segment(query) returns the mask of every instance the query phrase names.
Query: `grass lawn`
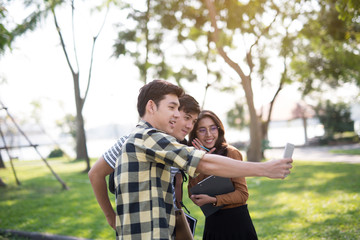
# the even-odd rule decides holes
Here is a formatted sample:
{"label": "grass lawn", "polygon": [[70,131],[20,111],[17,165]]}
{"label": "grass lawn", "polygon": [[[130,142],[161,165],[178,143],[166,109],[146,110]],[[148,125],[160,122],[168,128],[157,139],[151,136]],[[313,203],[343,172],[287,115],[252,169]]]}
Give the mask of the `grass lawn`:
{"label": "grass lawn", "polygon": [[[250,196],[248,205],[259,239],[293,239],[359,239],[360,233],[360,164],[325,163],[296,161],[291,175],[284,180],[274,180],[263,178],[247,178]],[[93,194],[87,175],[81,172],[86,168],[83,162],[56,161],[49,161],[54,170],[66,183],[71,190],[62,190],[60,184],[41,161],[15,161],[15,169],[22,186],[17,186],[9,163],[6,169],[0,169],[0,178],[9,185],[5,188],[0,188],[0,228],[28,231],[41,232],[95,239],[115,239],[112,229],[108,226],[104,216],[97,203]],[[196,238],[201,240],[204,222],[201,210],[193,204],[187,197],[186,189],[184,186],[184,200],[192,215],[198,219]],[[0,239],[16,239],[14,238],[0,236]]]}
{"label": "grass lawn", "polygon": [[332,150],[330,151],[331,153],[340,154],[357,155],[360,155],[360,149],[351,149],[347,150]]}

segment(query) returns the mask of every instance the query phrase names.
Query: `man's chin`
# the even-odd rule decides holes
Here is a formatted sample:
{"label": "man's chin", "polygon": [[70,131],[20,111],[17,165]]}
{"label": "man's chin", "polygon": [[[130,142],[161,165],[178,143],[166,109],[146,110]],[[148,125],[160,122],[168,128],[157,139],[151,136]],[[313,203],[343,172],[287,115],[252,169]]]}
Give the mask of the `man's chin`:
{"label": "man's chin", "polygon": [[164,131],[168,134],[173,134],[174,130],[174,128],[170,126],[165,130],[167,131]]}
{"label": "man's chin", "polygon": [[172,134],[179,142],[184,140],[185,138],[185,136],[179,135],[178,135],[174,134],[176,135]]}
{"label": "man's chin", "polygon": [[179,141],[183,141],[185,138],[185,136],[181,136],[179,140]]}

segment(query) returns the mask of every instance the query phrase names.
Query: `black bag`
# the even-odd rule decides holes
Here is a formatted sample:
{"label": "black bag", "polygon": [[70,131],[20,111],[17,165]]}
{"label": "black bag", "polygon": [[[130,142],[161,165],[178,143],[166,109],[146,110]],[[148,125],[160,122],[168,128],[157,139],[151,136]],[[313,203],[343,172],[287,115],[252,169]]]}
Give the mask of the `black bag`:
{"label": "black bag", "polygon": [[109,191],[113,194],[115,194],[115,185],[114,176],[114,172],[112,172],[109,176],[109,187],[108,185]]}

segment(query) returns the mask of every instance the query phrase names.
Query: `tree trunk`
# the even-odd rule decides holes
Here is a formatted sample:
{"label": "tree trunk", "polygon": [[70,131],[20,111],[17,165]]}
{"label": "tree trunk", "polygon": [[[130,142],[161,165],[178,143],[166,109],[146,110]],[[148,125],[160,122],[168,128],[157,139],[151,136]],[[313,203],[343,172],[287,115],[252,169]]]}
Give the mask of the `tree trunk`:
{"label": "tree trunk", "polygon": [[[217,16],[214,4],[211,0],[205,1],[207,8],[209,11],[209,15],[212,27],[214,28],[212,35],[212,40],[216,45],[218,51],[220,55],[229,66],[236,71],[241,80],[242,85],[244,90],[250,116],[250,127],[249,125],[250,133],[250,144],[247,151],[247,161],[258,162],[261,160],[261,129],[260,122],[258,118],[254,104],[253,97],[253,93],[251,83],[251,79],[250,75],[245,75],[239,64],[235,62],[229,57],[221,44],[220,37],[220,31],[218,28],[216,20]],[[247,56],[251,56],[250,54]]]}
{"label": "tree trunk", "polygon": [[269,148],[268,131],[269,125],[269,121],[264,121],[264,122],[260,120],[261,128],[261,140],[262,144],[261,153],[261,159],[265,159],[266,158],[265,154],[265,150],[268,148]]}
{"label": "tree trunk", "polygon": [[254,121],[251,118],[250,129],[250,144],[247,151],[247,161],[254,162],[260,162],[261,160],[261,139],[260,128],[258,122],[258,120]]}
{"label": "tree trunk", "polygon": [[87,150],[86,139],[86,135],[84,127],[84,123],[82,114],[78,114],[76,118],[77,120],[77,124],[76,147],[76,151],[77,159],[84,159],[86,162],[86,167],[85,171],[89,171],[90,169],[90,162]]}
{"label": "tree trunk", "polygon": [[242,77],[242,81],[243,89],[244,89],[247,102],[249,114],[250,114],[250,123],[249,127],[250,131],[250,144],[247,151],[247,161],[256,162],[260,162],[261,160],[261,150],[262,152],[261,145],[261,127],[259,119],[256,113],[256,110],[254,105],[252,88],[251,85],[251,78],[248,76],[244,77]]}
{"label": "tree trunk", "polygon": [[305,145],[309,144],[308,143],[307,127],[307,119],[306,117],[302,117],[304,131]]}
{"label": "tree trunk", "polygon": [[84,121],[82,113],[83,105],[83,100],[81,97],[80,93],[79,74],[78,73],[74,74],[73,73],[74,89],[75,94],[76,110],[76,159],[81,159],[85,160],[86,164],[86,168],[85,170],[86,172],[90,170],[90,161],[87,150],[86,139],[86,135],[84,125]]}

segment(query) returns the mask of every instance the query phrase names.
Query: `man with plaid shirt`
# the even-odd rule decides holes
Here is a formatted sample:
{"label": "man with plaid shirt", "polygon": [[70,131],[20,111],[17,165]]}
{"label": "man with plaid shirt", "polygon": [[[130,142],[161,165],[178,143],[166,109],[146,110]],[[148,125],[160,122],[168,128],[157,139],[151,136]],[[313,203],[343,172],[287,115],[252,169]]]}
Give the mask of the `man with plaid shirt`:
{"label": "man with plaid shirt", "polygon": [[[129,135],[127,135],[119,138],[114,145],[107,150],[94,164],[88,174],[94,193],[100,206],[103,211],[110,226],[115,230],[115,218],[116,214],[114,211],[107,193],[107,189],[106,176],[109,176],[109,190],[115,195],[114,170],[117,159],[120,155],[122,147]],[[180,108],[179,106],[180,117],[177,119],[174,130],[171,135],[175,137],[177,141],[183,144],[187,144],[185,137],[189,134],[197,120],[200,111],[200,107],[197,101],[192,96],[185,94],[179,98]],[[174,209],[177,210],[182,208],[182,184],[184,176],[184,172],[175,167],[171,167],[171,178],[173,182],[173,193]]]}
{"label": "man with plaid shirt", "polygon": [[123,146],[121,154],[115,166],[116,220],[117,239],[171,239],[175,223],[175,219],[173,207],[170,171],[171,166],[184,170],[191,176],[196,176],[195,172],[226,177],[264,176],[272,178],[284,178],[290,171],[292,159],[282,159],[260,163],[242,162],[218,155],[207,154],[203,151],[177,143],[175,138],[169,135],[173,131],[176,120],[179,116],[179,104],[178,97],[184,93],[182,89],[165,81],[155,80],[142,87],[138,99],[138,110],[141,120],[134,131],[130,134],[128,139]]}
{"label": "man with plaid shirt", "polygon": [[170,170],[170,166],[175,166],[186,171],[190,176],[194,176],[197,164],[206,152],[180,144],[171,136],[156,129],[142,119],[134,132],[129,137],[122,149],[121,158],[116,162],[115,173],[115,185],[117,217],[116,222],[116,229],[121,238],[138,239],[170,239],[174,229],[175,221],[175,217],[173,211],[173,191],[171,183]]}
{"label": "man with plaid shirt", "polygon": [[176,120],[179,116],[179,103],[178,98],[184,93],[181,88],[164,81],[154,81],[142,87],[138,100],[138,110],[142,119],[123,145],[120,157],[116,163],[115,169],[116,219],[116,225],[117,239],[171,239],[175,224],[175,219],[173,207],[173,193],[170,170],[171,166],[185,170],[190,176],[194,176],[197,164],[206,152],[178,143],[174,137],[167,134],[173,131]]}

